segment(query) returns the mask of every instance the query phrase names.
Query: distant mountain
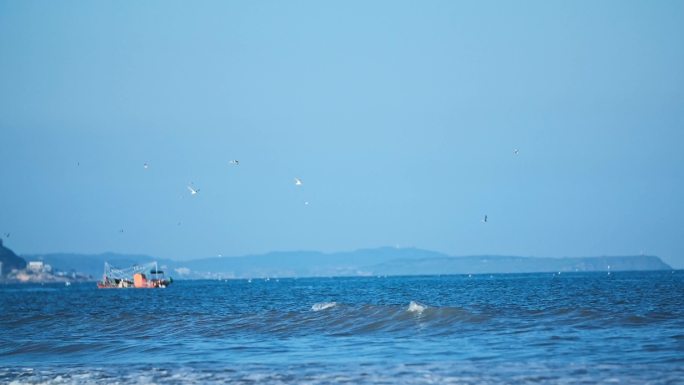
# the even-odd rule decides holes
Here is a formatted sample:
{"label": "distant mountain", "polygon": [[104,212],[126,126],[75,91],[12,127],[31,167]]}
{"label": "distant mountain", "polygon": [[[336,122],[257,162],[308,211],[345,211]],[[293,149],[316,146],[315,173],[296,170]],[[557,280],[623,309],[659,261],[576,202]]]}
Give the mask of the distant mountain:
{"label": "distant mountain", "polygon": [[550,258],[507,256],[474,256],[456,257],[433,251],[413,248],[392,248],[386,247],[327,254],[316,252],[279,252],[241,257],[221,258],[216,257],[186,262],[182,264],[187,270],[188,276],[202,275],[211,272],[216,275],[240,277],[307,276],[401,275],[508,273],[595,271],[667,270],[672,268],[654,256],[593,257],[577,258]]}
{"label": "distant mountain", "polygon": [[111,253],[94,255],[68,254],[51,254],[26,256],[27,260],[41,260],[62,271],[76,271],[89,274],[96,278],[101,276],[105,261],[119,267],[123,267],[155,261],[174,278],[242,278],[275,277],[336,276],[396,275],[506,273],[597,271],[659,270],[668,270],[672,268],[656,256],[628,256],[569,258],[550,258],[507,256],[476,256],[456,257],[437,252],[414,248],[385,248],[363,249],[349,252],[325,253],[310,251],[286,252],[273,252],[265,254],[236,257],[215,257],[184,261],[154,258],[146,255],[124,255]]}
{"label": "distant mountain", "polygon": [[182,263],[176,262],[192,272],[213,272],[219,275],[241,277],[332,276],[339,276],[372,275],[371,266],[391,261],[398,258],[409,260],[424,258],[437,258],[447,256],[440,253],[426,250],[407,248],[401,249],[385,247],[386,248],[362,249],[350,252],[326,253],[306,251],[292,252],[272,252],[267,254],[238,257],[215,257],[189,261]]}
{"label": "distant mountain", "polygon": [[9,273],[13,269],[21,270],[25,268],[27,264],[25,260],[17,255],[11,250],[3,245],[2,239],[0,239],[0,262],[1,266],[0,275],[5,275]]}
{"label": "distant mountain", "polygon": [[426,258],[416,260],[398,259],[379,264],[371,267],[372,271],[385,275],[436,274],[476,274],[550,272],[622,271],[653,270],[671,270],[672,268],[657,257],[653,256],[626,256],[567,258],[548,258],[505,256],[469,256],[467,257]]}

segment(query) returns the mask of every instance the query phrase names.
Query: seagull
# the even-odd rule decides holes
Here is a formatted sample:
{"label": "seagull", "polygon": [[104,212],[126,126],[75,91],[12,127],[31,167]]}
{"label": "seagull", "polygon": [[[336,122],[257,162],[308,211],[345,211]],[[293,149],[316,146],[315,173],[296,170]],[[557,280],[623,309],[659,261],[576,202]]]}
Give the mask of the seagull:
{"label": "seagull", "polygon": [[295,182],[296,187],[297,186],[300,186],[304,183],[300,180],[302,179],[296,178],[294,178]]}
{"label": "seagull", "polygon": [[309,203],[310,202],[306,201],[305,200],[304,205],[309,205]]}
{"label": "seagull", "polygon": [[229,163],[236,166],[239,165],[239,160],[230,160]]}
{"label": "seagull", "polygon": [[146,169],[148,169],[149,165],[148,167],[148,163],[144,163],[143,167]]}
{"label": "seagull", "polygon": [[193,188],[189,185],[188,187],[187,185],[188,190],[190,191],[191,195],[195,195],[201,190]]}
{"label": "seagull", "polygon": [[124,231],[125,230],[121,229],[120,228],[119,233],[123,233]]}
{"label": "seagull", "polygon": [[518,155],[519,151],[520,150],[516,148],[516,149],[513,150],[514,155]]}
{"label": "seagull", "polygon": [[482,223],[487,223],[487,219],[488,219],[487,215],[484,215],[484,218],[482,219]]}

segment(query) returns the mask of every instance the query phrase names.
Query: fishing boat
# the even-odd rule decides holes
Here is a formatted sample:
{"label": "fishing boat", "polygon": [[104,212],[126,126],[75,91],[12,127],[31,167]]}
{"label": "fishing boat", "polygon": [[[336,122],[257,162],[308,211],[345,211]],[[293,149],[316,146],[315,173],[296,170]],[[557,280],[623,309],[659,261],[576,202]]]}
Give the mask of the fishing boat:
{"label": "fishing boat", "polygon": [[166,278],[163,271],[159,269],[156,261],[141,265],[136,265],[123,269],[114,267],[105,261],[103,279],[97,283],[97,288],[164,288],[173,282],[172,278]]}

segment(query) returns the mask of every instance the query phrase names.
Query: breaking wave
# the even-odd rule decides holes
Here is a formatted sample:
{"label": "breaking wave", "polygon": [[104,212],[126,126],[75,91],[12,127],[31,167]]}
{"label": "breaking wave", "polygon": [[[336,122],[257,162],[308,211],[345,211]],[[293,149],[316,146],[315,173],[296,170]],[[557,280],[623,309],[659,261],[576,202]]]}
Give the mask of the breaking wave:
{"label": "breaking wave", "polygon": [[323,302],[319,303],[315,303],[311,308],[312,311],[319,311],[335,307],[338,304],[335,302]]}
{"label": "breaking wave", "polygon": [[427,306],[421,304],[414,301],[411,301],[407,309],[408,312],[421,313],[426,309],[427,309]]}
{"label": "breaking wave", "polygon": [[[130,385],[153,384],[191,385],[248,384],[292,384],[301,383],[313,385],[338,383],[351,384],[389,384],[412,385],[445,384],[474,385],[529,385],[536,384],[563,385],[580,385],[598,383],[617,383],[625,385],[660,384],[679,384],[684,374],[684,367],[673,368],[656,364],[638,364],[628,369],[625,365],[601,365],[581,364],[566,366],[541,362],[533,363],[508,363],[502,364],[476,363],[391,364],[297,364],[284,366],[256,364],[236,365],[117,365],[89,368],[78,367],[10,368],[0,368],[0,382],[12,385],[88,385],[109,384]],[[627,369],[631,375],[624,375]]]}

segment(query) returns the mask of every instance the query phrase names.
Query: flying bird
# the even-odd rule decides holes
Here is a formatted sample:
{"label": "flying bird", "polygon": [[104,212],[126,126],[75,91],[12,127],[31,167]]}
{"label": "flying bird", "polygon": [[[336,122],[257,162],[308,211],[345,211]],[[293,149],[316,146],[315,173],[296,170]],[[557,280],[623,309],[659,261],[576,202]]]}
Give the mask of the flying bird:
{"label": "flying bird", "polygon": [[296,187],[297,186],[301,186],[303,184],[302,180],[298,178],[294,178],[295,182]]}
{"label": "flying bird", "polygon": [[516,148],[516,149],[513,150],[514,154],[514,155],[518,155],[519,151],[520,150]]}
{"label": "flying bird", "polygon": [[486,216],[485,214],[482,220],[482,223],[487,223],[488,218],[487,214]]}
{"label": "flying bird", "polygon": [[145,168],[143,169],[148,169],[149,165],[148,167],[148,163],[144,163],[143,167]]}
{"label": "flying bird", "polygon": [[187,187],[191,194],[191,195],[195,195],[201,190],[193,188],[192,186],[188,185]]}
{"label": "flying bird", "polygon": [[229,163],[236,166],[239,165],[239,160],[230,160]]}

